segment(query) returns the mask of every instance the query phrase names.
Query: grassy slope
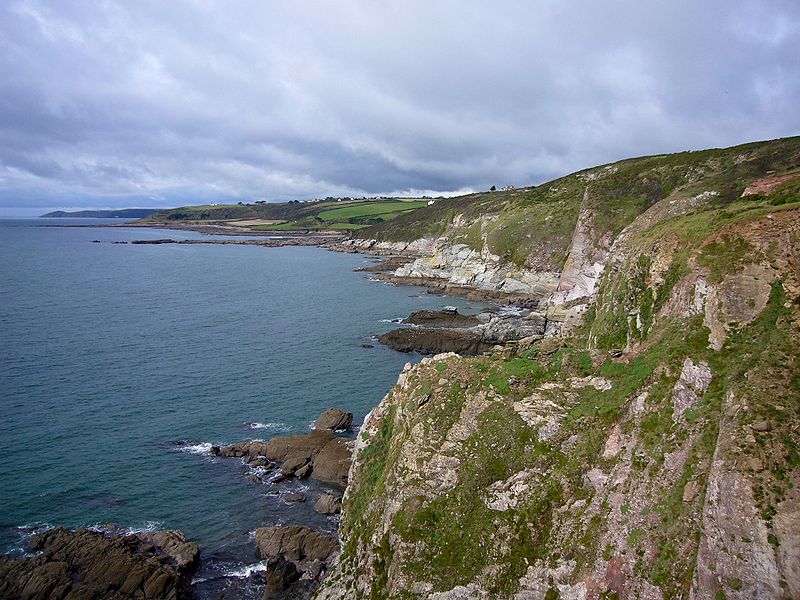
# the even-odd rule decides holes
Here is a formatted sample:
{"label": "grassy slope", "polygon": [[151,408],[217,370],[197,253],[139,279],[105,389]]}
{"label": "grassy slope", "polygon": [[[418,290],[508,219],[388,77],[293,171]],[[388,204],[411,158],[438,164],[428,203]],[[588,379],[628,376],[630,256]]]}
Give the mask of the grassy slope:
{"label": "grassy slope", "polygon": [[258,219],[279,221],[280,223],[248,226],[252,230],[270,231],[319,230],[324,229],[353,230],[388,221],[398,215],[407,213],[427,204],[427,201],[363,200],[349,201],[323,201],[311,203],[279,203],[187,206],[160,212],[145,219],[141,222],[173,223],[177,222],[211,224],[222,224],[229,221]]}
{"label": "grassy slope", "polygon": [[[713,454],[720,443],[737,464],[757,458],[765,469],[751,479],[753,497],[774,548],[793,543],[774,534],[773,519],[781,502],[800,481],[800,435],[794,426],[800,418],[800,304],[796,278],[780,254],[800,244],[800,231],[782,231],[783,238],[768,239],[769,225],[800,211],[800,180],[783,184],[766,195],[740,198],[743,188],[755,178],[796,169],[800,164],[800,142],[797,138],[736,148],[623,161],[608,180],[592,184],[593,203],[608,199],[609,206],[595,205],[605,229],[616,232],[646,208],[673,191],[690,196],[711,189],[720,192],[687,215],[656,219],[627,238],[614,268],[607,271],[585,323],[570,338],[508,357],[457,358],[416,368],[408,390],[393,389],[378,433],[360,454],[361,470],[348,491],[342,523],[343,558],[329,583],[349,590],[351,597],[413,597],[399,582],[427,582],[438,592],[477,582],[494,597],[510,597],[529,565],[572,564],[571,581],[604,572],[610,560],[622,560],[630,569],[630,578],[660,588],[666,597],[686,597],[693,578],[701,532],[701,515]],[[751,323],[733,323],[721,351],[710,350],[702,316],[664,310],[697,275],[719,284],[755,264],[768,264],[782,273],[773,283],[767,304]],[[561,194],[578,187],[580,173],[532,190],[466,197],[449,206],[424,208],[387,226],[371,228],[368,234],[407,239],[439,229],[454,216],[451,209],[476,217],[491,209],[504,220],[520,214],[542,219],[536,202],[569,204]],[[685,359],[707,362],[713,374],[709,388],[680,421],[673,419],[672,392]],[[503,513],[488,509],[484,501],[488,486],[529,468],[541,474],[516,507]],[[561,420],[557,434],[543,442],[513,409],[514,403],[538,394],[552,401]],[[436,455],[458,458],[458,484],[446,493],[420,495]],[[485,392],[490,400],[474,419],[479,428],[461,444],[443,444],[470,397]],[[589,468],[629,473],[620,487],[596,493],[584,478]],[[718,440],[721,424],[726,418],[732,431],[748,431],[749,425],[769,418],[775,427],[752,437]],[[603,458],[603,447],[616,424],[631,446],[613,458]],[[611,382],[611,389],[570,388],[571,377],[601,377]],[[356,592],[349,582],[365,568],[369,554],[372,581],[366,594]],[[716,597],[729,597],[748,584],[734,575],[720,582]],[[669,256],[660,277],[652,276],[655,256]],[[725,409],[731,395],[746,402],[745,411]],[[683,493],[689,483],[700,486],[698,495],[687,502]],[[414,452],[417,469],[410,472],[402,457]],[[666,464],[682,453],[687,458],[675,471]],[[628,345],[632,350],[618,359],[616,349]],[[419,408],[417,398],[430,394],[430,400]],[[645,391],[642,413],[634,407]],[[547,597],[559,597],[552,586]]]}
{"label": "grassy slope", "polygon": [[[479,250],[486,244],[491,252],[520,265],[544,269],[560,269],[564,262],[582,203],[586,193],[586,207],[592,211],[596,238],[608,236],[612,239],[636,217],[651,206],[674,193],[713,190],[718,191],[715,205],[724,205],[737,199],[749,182],[772,171],[783,172],[797,168],[797,154],[800,138],[787,138],[768,142],[759,142],[728,148],[636,158],[578,172],[531,188],[475,194],[449,199],[400,216],[389,222],[359,230],[359,237],[390,241],[406,241],[445,234],[453,240]],[[452,227],[455,215],[462,215],[466,226]]]}

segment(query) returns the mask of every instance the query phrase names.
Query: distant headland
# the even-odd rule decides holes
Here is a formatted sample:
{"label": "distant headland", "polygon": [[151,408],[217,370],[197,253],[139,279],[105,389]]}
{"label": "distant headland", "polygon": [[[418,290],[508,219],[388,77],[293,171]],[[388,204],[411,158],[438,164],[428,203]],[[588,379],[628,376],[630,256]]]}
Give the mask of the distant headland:
{"label": "distant headland", "polygon": [[65,211],[54,211],[40,216],[40,218],[144,218],[165,209],[147,208],[129,208],[131,209],[107,210],[89,210],[73,211],[69,212]]}

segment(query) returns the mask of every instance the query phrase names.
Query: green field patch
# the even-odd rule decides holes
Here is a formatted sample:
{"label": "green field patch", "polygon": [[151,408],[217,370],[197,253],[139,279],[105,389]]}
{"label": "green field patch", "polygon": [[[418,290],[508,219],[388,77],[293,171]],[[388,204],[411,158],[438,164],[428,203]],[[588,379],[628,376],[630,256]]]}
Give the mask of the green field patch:
{"label": "green field patch", "polygon": [[386,215],[392,213],[409,211],[427,205],[427,201],[391,201],[389,202],[366,202],[362,204],[345,206],[344,207],[323,211],[318,214],[319,218],[325,221],[346,222],[350,219],[357,217],[363,217],[381,215]]}

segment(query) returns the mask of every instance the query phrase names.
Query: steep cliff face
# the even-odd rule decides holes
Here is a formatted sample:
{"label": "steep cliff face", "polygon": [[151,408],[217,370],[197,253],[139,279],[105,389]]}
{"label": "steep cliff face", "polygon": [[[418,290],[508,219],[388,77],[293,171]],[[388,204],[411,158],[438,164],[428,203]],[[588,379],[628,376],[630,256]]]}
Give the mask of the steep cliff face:
{"label": "steep cliff face", "polygon": [[[396,385],[367,418],[358,439],[340,530],[344,551],[318,598],[790,598],[800,596],[800,430],[800,180],[793,173],[800,165],[800,142],[784,141],[707,154],[687,172],[685,154],[651,163],[648,174],[682,169],[682,183],[664,197],[626,212],[596,206],[602,180],[610,190],[626,185],[618,178],[635,160],[573,176],[585,185],[578,195],[571,232],[560,251],[564,267],[551,271],[554,253],[527,265],[532,271],[552,273],[550,303],[580,308],[565,334],[487,356],[440,355],[403,371]],[[477,252],[492,252],[491,234]],[[456,241],[455,224],[446,239]],[[743,196],[745,188],[762,191]]]}
{"label": "steep cliff face", "polygon": [[[636,219],[642,224],[671,215],[727,204],[745,194],[758,196],[780,186],[792,186],[794,174],[772,175],[797,168],[798,138],[792,138],[723,149],[639,158],[582,171],[536,187],[472,195],[438,202],[386,223],[360,231],[360,238],[346,242],[359,249],[402,254],[418,258],[394,272],[399,277],[438,280],[459,286],[546,298],[550,306],[577,304],[594,294],[614,243],[620,233]],[[770,183],[755,185],[759,179]]]}

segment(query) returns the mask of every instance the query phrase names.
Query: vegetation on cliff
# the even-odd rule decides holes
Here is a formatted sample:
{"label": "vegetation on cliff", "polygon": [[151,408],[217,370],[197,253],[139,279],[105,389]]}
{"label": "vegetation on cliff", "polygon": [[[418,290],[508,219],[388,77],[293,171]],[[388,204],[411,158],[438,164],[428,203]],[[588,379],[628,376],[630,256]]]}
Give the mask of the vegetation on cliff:
{"label": "vegetation on cliff", "polygon": [[[484,249],[517,264],[540,270],[562,270],[581,209],[591,213],[596,242],[606,235],[611,241],[642,212],[668,197],[691,195],[713,190],[715,194],[708,207],[722,207],[739,199],[747,186],[757,179],[798,169],[797,155],[800,138],[786,138],[780,140],[752,143],[734,147],[637,158],[585,170],[532,187],[467,195],[434,204],[359,231],[359,237],[392,242],[410,242],[416,239],[446,235],[452,243],[464,243],[476,250]],[[798,180],[793,178],[777,190],[770,191],[770,202],[778,203],[796,201]]]}
{"label": "vegetation on cliff", "polygon": [[730,148],[635,159],[584,171],[535,188],[467,197],[447,205],[427,207],[361,234],[389,241],[444,234],[449,243],[466,243],[535,269],[556,269],[566,274],[583,255],[600,265],[598,286],[554,291],[542,305],[577,311],[559,335],[506,348],[481,357],[439,356],[404,371],[395,387],[365,421],[343,506],[341,559],[317,597],[382,598],[686,598],[787,598],[800,596],[800,453],[800,194],[800,138]]}

